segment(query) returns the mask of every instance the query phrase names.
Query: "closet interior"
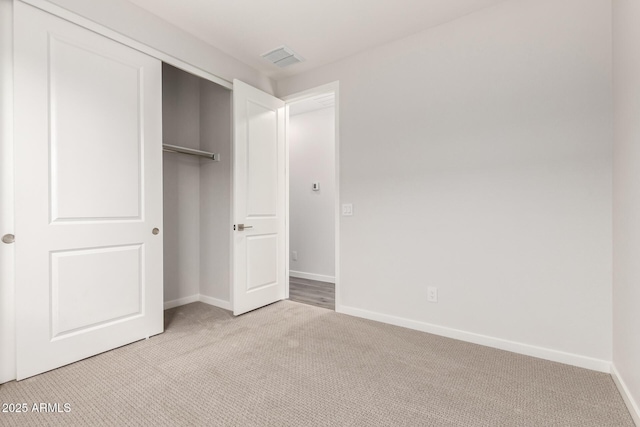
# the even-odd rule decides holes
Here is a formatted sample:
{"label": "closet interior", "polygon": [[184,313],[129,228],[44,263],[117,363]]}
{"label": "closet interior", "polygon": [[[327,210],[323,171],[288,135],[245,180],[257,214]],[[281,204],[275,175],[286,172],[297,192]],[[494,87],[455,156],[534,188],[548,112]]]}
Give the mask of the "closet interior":
{"label": "closet interior", "polygon": [[199,300],[230,309],[231,199],[232,107],[232,92],[224,87],[163,63],[163,128],[164,264],[164,294],[165,308]]}

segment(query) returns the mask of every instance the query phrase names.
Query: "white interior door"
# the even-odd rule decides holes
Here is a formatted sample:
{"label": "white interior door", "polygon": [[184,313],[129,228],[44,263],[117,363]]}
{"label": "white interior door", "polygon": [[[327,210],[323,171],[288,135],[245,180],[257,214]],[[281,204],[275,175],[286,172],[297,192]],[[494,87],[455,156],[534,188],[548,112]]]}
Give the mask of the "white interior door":
{"label": "white interior door", "polygon": [[234,155],[234,232],[233,247],[234,263],[233,286],[233,315],[238,315],[285,298],[286,275],[285,258],[285,221],[286,213],[285,190],[285,130],[284,102],[242,82],[235,80],[233,89],[235,132]]}
{"label": "white interior door", "polygon": [[17,377],[22,379],[158,333],[163,332],[162,269],[162,235],[151,231],[162,226],[161,79],[161,62],[97,34],[19,2],[15,2],[15,186]]}

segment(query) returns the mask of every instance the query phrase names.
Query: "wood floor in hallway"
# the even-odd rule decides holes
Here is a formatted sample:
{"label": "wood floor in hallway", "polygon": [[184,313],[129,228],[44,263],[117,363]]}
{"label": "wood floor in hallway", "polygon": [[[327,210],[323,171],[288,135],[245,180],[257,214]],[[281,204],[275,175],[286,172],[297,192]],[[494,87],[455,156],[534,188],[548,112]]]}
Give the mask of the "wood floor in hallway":
{"label": "wood floor in hallway", "polygon": [[335,310],[335,285],[331,283],[312,280],[293,277],[290,278],[289,300],[316,306],[333,310]]}

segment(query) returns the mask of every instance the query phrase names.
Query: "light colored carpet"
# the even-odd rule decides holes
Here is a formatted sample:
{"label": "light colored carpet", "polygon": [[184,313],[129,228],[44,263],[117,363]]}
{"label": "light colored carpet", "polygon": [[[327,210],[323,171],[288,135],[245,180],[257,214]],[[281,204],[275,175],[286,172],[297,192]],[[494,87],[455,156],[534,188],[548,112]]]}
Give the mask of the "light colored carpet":
{"label": "light colored carpet", "polygon": [[166,311],[166,333],[23,381],[0,385],[0,402],[19,402],[71,403],[71,413],[0,414],[0,425],[33,426],[37,425],[190,426],[610,426],[634,426],[610,375],[568,366],[335,313],[328,310],[289,301],[283,301],[234,319],[229,312],[197,303]]}

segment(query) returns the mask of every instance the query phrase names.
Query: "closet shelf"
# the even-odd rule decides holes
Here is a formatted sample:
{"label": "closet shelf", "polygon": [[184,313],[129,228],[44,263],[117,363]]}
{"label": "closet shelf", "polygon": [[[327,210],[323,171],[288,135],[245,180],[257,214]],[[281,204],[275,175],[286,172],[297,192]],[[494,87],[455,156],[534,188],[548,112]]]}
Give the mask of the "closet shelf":
{"label": "closet shelf", "polygon": [[165,151],[184,154],[202,157],[211,160],[216,161],[220,161],[220,153],[212,153],[195,149],[173,145],[167,144],[163,144],[163,150]]}

